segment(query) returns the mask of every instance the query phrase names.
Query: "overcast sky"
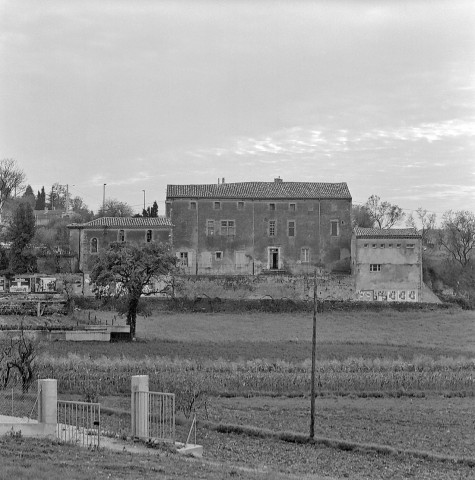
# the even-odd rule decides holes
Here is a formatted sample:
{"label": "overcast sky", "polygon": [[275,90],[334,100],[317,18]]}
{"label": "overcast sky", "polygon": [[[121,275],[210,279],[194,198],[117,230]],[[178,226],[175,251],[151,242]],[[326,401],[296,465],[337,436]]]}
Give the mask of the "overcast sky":
{"label": "overcast sky", "polygon": [[471,0],[327,0],[246,1],[156,0],[57,0],[0,0],[0,158],[14,158],[26,173],[35,193],[43,184],[47,189],[54,183],[69,184],[71,193],[82,197],[94,211],[102,204],[103,186],[106,182],[106,197],[122,199],[141,211],[145,189],[147,206],[157,199],[162,213],[167,184],[215,183],[224,176],[227,182],[271,181],[279,175],[284,181],[347,182],[355,203],[363,203],[372,193],[410,210],[421,206],[436,213],[455,208],[475,210],[475,2]]}

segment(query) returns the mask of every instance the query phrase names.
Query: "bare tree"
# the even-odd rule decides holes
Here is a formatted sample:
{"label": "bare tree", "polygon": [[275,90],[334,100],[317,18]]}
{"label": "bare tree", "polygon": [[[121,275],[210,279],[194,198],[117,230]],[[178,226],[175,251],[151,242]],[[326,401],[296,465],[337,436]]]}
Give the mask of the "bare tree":
{"label": "bare tree", "polygon": [[373,220],[375,225],[379,228],[383,229],[390,228],[403,219],[405,215],[400,207],[392,204],[386,201],[382,202],[379,196],[373,194],[367,201],[364,206]]}
{"label": "bare tree", "polygon": [[24,184],[26,176],[22,169],[19,167],[14,159],[2,159],[0,162],[0,219],[3,209],[4,203],[15,194],[22,194],[25,188]]}
{"label": "bare tree", "polygon": [[450,210],[444,213],[442,220],[442,230],[439,236],[439,242],[447,251],[450,256],[463,267],[467,267],[472,259],[472,251],[475,251],[475,214],[469,211],[454,211]]}
{"label": "bare tree", "polygon": [[415,211],[415,215],[412,213],[410,213],[406,221],[406,225],[417,230],[421,232],[423,246],[431,243],[429,239],[431,235],[435,228],[436,222],[436,213],[430,213],[426,210],[420,207]]}

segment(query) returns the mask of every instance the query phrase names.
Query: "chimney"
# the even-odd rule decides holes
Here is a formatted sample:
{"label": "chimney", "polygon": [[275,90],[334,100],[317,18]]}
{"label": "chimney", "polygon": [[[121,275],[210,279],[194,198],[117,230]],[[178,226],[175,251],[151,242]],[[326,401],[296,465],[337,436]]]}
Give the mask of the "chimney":
{"label": "chimney", "polygon": [[278,178],[275,178],[274,181],[276,183],[281,183],[283,182],[283,178],[282,180],[279,176]]}
{"label": "chimney", "polygon": [[225,179],[223,176],[222,180],[222,184],[225,184]]}

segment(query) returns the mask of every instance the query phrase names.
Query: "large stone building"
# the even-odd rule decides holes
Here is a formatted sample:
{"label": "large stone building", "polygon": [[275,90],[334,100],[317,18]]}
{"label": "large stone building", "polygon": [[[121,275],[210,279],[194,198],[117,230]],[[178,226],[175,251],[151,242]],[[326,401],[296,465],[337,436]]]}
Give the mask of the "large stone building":
{"label": "large stone building", "polygon": [[70,241],[71,253],[75,254],[77,258],[76,270],[87,273],[91,270],[94,257],[98,254],[100,250],[107,248],[112,242],[121,241],[137,244],[145,244],[151,242],[160,242],[165,243],[170,242],[172,234],[172,225],[169,218],[162,216],[157,217],[104,217],[82,224],[72,224],[68,225],[70,232]]}
{"label": "large stone building", "polygon": [[422,244],[421,235],[414,228],[398,229],[383,229],[354,227],[351,249],[352,268],[357,296],[360,300],[399,301],[421,301],[423,288],[422,273]]}
{"label": "large stone building", "polygon": [[166,214],[173,226],[173,247],[185,272],[192,275],[205,274],[256,274],[268,272],[286,272],[294,274],[312,273],[317,265],[335,271],[350,271],[351,225],[351,208],[352,198],[346,183],[285,182],[279,178],[272,182],[223,183],[203,185],[167,185]]}

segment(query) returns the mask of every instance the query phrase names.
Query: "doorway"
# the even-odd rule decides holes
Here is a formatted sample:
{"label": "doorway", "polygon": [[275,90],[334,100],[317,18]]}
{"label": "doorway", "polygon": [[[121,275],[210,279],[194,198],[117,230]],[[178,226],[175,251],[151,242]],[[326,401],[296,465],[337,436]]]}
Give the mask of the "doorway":
{"label": "doorway", "polygon": [[278,247],[269,247],[269,256],[268,261],[269,269],[272,270],[278,270],[279,268],[280,252],[280,248]]}

